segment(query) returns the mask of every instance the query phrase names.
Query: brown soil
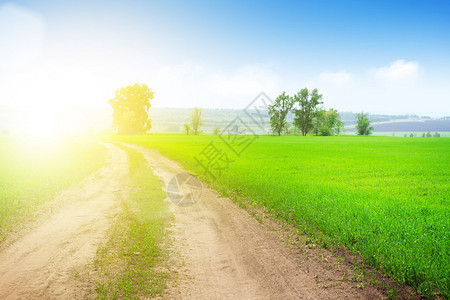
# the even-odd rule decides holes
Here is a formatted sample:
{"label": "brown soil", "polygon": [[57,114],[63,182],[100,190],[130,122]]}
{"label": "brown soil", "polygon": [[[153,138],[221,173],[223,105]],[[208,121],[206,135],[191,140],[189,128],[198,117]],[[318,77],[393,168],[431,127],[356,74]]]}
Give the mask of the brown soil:
{"label": "brown soil", "polygon": [[126,154],[116,146],[105,144],[110,153],[110,157],[104,168],[82,182],[82,184],[64,192],[59,196],[65,205],[49,216],[42,217],[31,225],[30,229],[22,231],[19,237],[11,236],[9,241],[5,241],[0,252],[0,299],[62,299],[73,299],[89,297],[90,285],[81,283],[76,277],[95,256],[98,245],[104,240],[105,232],[109,227],[113,216],[117,214],[124,184],[127,180],[128,170]]}
{"label": "brown soil", "polygon": [[[172,259],[179,276],[170,285],[162,298],[211,299],[382,299],[387,297],[380,287],[368,285],[354,275],[352,266],[348,261],[340,262],[327,250],[305,243],[306,236],[293,235],[291,230],[287,229],[265,217],[258,220],[246,210],[239,208],[231,199],[220,197],[216,191],[208,188],[203,184],[202,194],[198,202],[188,207],[172,206],[176,221],[171,231],[173,239]],[[127,145],[143,153],[165,186],[175,175],[187,172],[176,163],[164,157],[154,150],[145,149],[135,145]]]}

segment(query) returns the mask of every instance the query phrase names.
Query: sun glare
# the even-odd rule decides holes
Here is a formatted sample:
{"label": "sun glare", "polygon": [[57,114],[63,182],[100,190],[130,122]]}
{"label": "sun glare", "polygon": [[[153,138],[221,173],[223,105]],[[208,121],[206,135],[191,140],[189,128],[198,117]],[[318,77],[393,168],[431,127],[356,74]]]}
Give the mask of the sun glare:
{"label": "sun glare", "polygon": [[30,110],[23,115],[23,122],[21,126],[20,135],[28,141],[35,143],[47,143],[54,142],[59,139],[64,135],[64,128],[59,124],[57,116],[56,111],[50,109],[44,108]]}

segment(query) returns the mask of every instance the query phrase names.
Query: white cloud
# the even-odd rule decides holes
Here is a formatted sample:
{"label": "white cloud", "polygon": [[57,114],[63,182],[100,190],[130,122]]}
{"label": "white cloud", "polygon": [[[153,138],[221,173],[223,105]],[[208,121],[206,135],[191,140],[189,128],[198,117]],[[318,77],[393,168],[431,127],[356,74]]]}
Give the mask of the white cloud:
{"label": "white cloud", "polygon": [[391,65],[371,70],[371,74],[372,73],[378,78],[387,80],[392,81],[396,81],[411,78],[417,77],[419,69],[419,64],[415,61],[410,61],[408,62],[404,60],[400,59],[401,60],[394,61]]}
{"label": "white cloud", "polygon": [[233,74],[223,74],[217,73],[213,74],[209,77],[208,84],[212,90],[217,93],[221,93],[228,92],[235,95],[244,96],[256,96],[262,91],[267,91],[265,92],[273,91],[277,86],[280,80],[279,76],[270,70],[268,69],[252,66],[243,66],[235,71]]}
{"label": "white cloud", "polygon": [[255,66],[243,66],[236,69],[231,72],[223,72],[212,70],[200,64],[193,62],[186,62],[178,65],[172,65],[155,68],[151,74],[149,74],[147,80],[156,92],[155,105],[160,106],[176,106],[187,107],[194,106],[231,108],[237,108],[244,107],[256,96],[262,91],[270,94],[278,90],[279,87],[280,77],[271,70],[266,68]]}
{"label": "white cloud", "polygon": [[334,72],[324,72],[319,75],[319,79],[324,82],[333,84],[338,85],[346,84],[347,83],[351,81],[352,77],[352,75],[346,71],[344,70],[340,70],[342,71]]}

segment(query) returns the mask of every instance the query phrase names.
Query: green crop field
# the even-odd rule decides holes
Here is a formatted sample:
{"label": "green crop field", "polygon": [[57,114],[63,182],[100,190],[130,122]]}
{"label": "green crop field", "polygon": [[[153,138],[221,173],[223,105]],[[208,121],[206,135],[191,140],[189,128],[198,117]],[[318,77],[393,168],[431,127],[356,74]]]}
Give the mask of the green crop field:
{"label": "green crop field", "polygon": [[[190,136],[167,134],[129,137],[116,137],[112,139],[156,148],[168,157],[176,160],[204,180],[213,184],[218,190],[234,197],[251,201],[277,217],[292,221],[305,232],[320,239],[322,246],[329,247],[340,245],[357,252],[366,262],[390,275],[394,278],[411,286],[421,294],[430,295],[437,292],[448,297],[450,283],[450,179],[450,139],[444,138],[415,139],[407,138],[341,136],[334,137],[258,136],[255,141],[238,155],[230,150],[217,136]],[[194,158],[204,162],[207,157],[211,158],[213,153],[220,153],[219,159],[206,170]],[[231,141],[241,149],[247,140],[241,136],[241,140]]]}
{"label": "green crop field", "polygon": [[22,224],[30,220],[37,211],[52,200],[59,191],[80,180],[103,165],[106,153],[105,149],[97,143],[81,140],[69,140],[49,145],[37,143],[28,143],[20,142],[11,138],[0,137],[0,242],[4,239],[7,233],[18,224]]}

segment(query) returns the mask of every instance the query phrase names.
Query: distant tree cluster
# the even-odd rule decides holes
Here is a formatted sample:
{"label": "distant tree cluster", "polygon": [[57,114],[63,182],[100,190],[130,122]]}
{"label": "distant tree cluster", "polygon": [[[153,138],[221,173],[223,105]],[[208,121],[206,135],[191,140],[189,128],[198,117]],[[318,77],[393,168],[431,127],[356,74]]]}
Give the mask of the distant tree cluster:
{"label": "distant tree cluster", "polygon": [[[421,136],[422,137],[439,137],[442,135],[436,131],[433,135],[430,131],[426,133],[424,131]],[[404,135],[404,137],[416,137],[417,135],[417,133],[410,133],[409,136],[406,132]]]}
{"label": "distant tree cluster", "polygon": [[[317,135],[321,135],[325,136],[339,134],[343,129],[343,123],[337,110],[331,108],[327,111],[321,106],[323,103],[322,99],[323,95],[319,93],[317,89],[310,91],[306,87],[293,96],[289,96],[285,91],[278,96],[272,105],[269,105],[270,126],[273,133],[279,136],[284,132],[287,133],[298,131],[304,136],[313,131]],[[287,116],[291,111],[294,115],[293,129],[287,122]]]}
{"label": "distant tree cluster", "polygon": [[422,137],[440,137],[440,133],[437,132],[437,131],[433,134],[431,134],[431,132],[424,133],[423,132]]}

